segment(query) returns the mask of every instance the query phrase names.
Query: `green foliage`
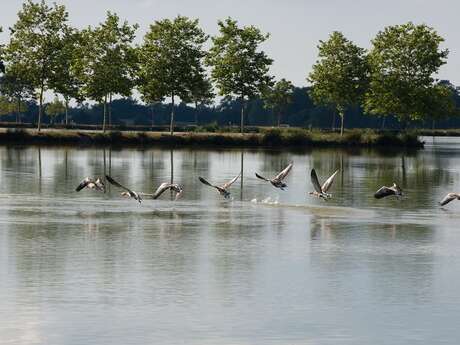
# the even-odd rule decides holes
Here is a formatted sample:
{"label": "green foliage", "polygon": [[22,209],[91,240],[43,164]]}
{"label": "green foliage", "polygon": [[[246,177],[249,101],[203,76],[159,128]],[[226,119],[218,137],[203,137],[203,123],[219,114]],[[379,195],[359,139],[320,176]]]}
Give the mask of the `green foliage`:
{"label": "green foliage", "polygon": [[291,102],[292,104],[292,98],[294,87],[291,82],[283,78],[277,82],[271,87],[268,87],[262,94],[262,98],[264,102],[265,107],[272,110],[277,116],[277,126],[280,127],[281,117],[282,113]]}
{"label": "green foliage", "polygon": [[38,90],[39,97],[39,105],[38,128],[40,131],[41,121],[41,117],[43,110],[43,92],[51,87],[53,78],[60,66],[60,62],[58,57],[63,45],[63,38],[68,28],[67,24],[68,14],[63,6],[55,4],[48,6],[44,0],[36,3],[31,0],[26,0],[18,14],[18,20],[11,29],[10,41],[4,50],[6,63],[15,65],[16,70],[21,71],[21,78],[30,82],[31,86]]}
{"label": "green foliage", "polygon": [[54,122],[54,118],[65,113],[66,109],[66,107],[64,103],[56,96],[55,96],[52,102],[47,103],[45,106],[45,113],[53,119],[52,122]]}
{"label": "green foliage", "polygon": [[172,97],[172,107],[170,123],[170,130],[173,135],[174,121],[174,105],[175,97],[178,96],[184,100],[203,98],[205,77],[202,61],[205,55],[203,44],[207,41],[208,37],[199,26],[199,21],[190,19],[182,16],[178,16],[173,20],[165,19],[154,23],[144,37],[144,41],[139,53],[140,64],[139,77],[139,90],[147,102],[158,101],[166,97]]}
{"label": "green foliage", "polygon": [[258,28],[251,26],[240,28],[235,20],[228,18],[224,21],[219,21],[219,35],[212,38],[213,45],[211,48],[207,57],[207,64],[212,68],[211,75],[213,80],[216,84],[220,95],[225,96],[232,96],[241,98],[242,102],[241,123],[241,132],[244,132],[244,103],[245,99],[250,99],[258,95],[265,89],[272,84],[272,78],[269,74],[269,69],[273,61],[272,59],[268,58],[265,52],[260,50],[259,46],[267,40],[269,36],[268,34],[262,34]]}
{"label": "green foliage", "polygon": [[29,100],[33,99],[35,91],[31,82],[27,79],[28,75],[24,70],[21,70],[21,65],[12,63],[14,64],[9,64],[5,74],[0,78],[0,93],[6,97],[12,102],[16,101]]}
{"label": "green foliage", "polygon": [[448,50],[440,50],[440,44],[445,40],[437,34],[435,30],[425,25],[416,25],[410,22],[403,25],[390,26],[379,32],[372,42],[373,46],[369,54],[370,74],[370,87],[366,95],[364,105],[367,112],[378,115],[393,114],[403,123],[412,120],[418,120],[423,119],[433,114],[433,107],[439,104],[446,95],[445,91],[434,84],[433,76],[446,61]]}
{"label": "green foliage", "polygon": [[51,88],[57,93],[61,94],[64,98],[67,104],[71,99],[76,99],[80,104],[84,98],[83,90],[84,82],[84,71],[83,64],[85,43],[84,40],[84,36],[76,29],[67,28],[63,38],[62,47],[58,53],[57,58],[59,62],[60,68],[57,69],[52,79]]}
{"label": "green foliage", "polygon": [[15,104],[8,99],[8,98],[4,96],[0,96],[0,115],[8,115],[14,112],[15,110]]}
{"label": "green foliage", "polygon": [[105,21],[95,28],[89,28],[82,31],[79,39],[83,42],[84,50],[84,55],[82,59],[78,59],[84,72],[85,95],[89,98],[104,104],[103,130],[105,130],[106,124],[106,109],[107,99],[115,95],[130,96],[135,83],[135,77],[137,69],[137,54],[136,50],[132,45],[138,25],[129,25],[126,21],[121,24],[118,15],[108,12]]}
{"label": "green foliage", "polygon": [[365,50],[357,46],[344,37],[342,33],[336,31],[332,33],[327,41],[321,41],[318,46],[319,52],[319,58],[308,77],[308,81],[312,84],[311,95],[316,104],[334,107],[342,118],[341,134],[343,135],[345,110],[349,107],[360,103],[367,87],[367,72],[368,68],[365,56]]}

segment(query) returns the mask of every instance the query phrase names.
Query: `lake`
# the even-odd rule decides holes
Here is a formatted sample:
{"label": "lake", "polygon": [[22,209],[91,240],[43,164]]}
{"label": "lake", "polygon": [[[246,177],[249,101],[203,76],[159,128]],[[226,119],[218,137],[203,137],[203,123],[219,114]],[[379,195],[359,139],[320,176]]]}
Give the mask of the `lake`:
{"label": "lake", "polygon": [[[426,138],[426,148],[417,152],[323,149],[295,152],[270,150],[110,149],[59,147],[0,147],[0,344],[213,344],[237,345],[261,344],[457,344],[460,337],[460,202],[453,202],[442,209],[436,203],[449,191],[460,191],[460,138]],[[105,172],[136,191],[152,192],[160,183],[172,180],[184,186],[183,197],[175,203],[168,191],[158,200],[146,200],[140,205],[134,200],[122,198],[117,188],[110,186],[105,194],[87,190],[76,193],[75,188],[85,176],[102,176]],[[313,166],[322,181],[337,169],[341,169],[331,189],[334,198],[326,202],[307,195],[312,189],[309,176]],[[254,177],[254,172],[272,177],[292,160],[295,166],[287,179],[288,191],[281,191]],[[240,172],[242,161],[244,176],[231,187],[232,200],[224,200],[215,190],[199,183],[198,175],[218,184],[226,182]],[[407,194],[403,200],[391,198],[376,200],[372,195],[379,187],[398,182]]]}

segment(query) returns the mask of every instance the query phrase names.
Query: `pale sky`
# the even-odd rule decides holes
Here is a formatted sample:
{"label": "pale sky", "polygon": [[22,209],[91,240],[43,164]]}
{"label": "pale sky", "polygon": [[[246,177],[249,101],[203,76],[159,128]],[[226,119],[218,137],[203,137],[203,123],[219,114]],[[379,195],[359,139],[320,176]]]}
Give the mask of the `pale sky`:
{"label": "pale sky", "polygon": [[[378,31],[389,25],[400,24],[411,21],[417,24],[424,23],[435,28],[445,40],[443,47],[447,47],[450,51],[447,65],[442,67],[439,78],[451,80],[455,85],[460,85],[460,26],[459,21],[460,1],[456,0],[315,0],[214,0],[171,0],[167,1],[153,0],[134,0],[130,1],[114,0],[61,0],[56,2],[65,5],[69,13],[71,23],[78,27],[97,24],[104,20],[107,9],[116,12],[121,18],[140,25],[136,42],[140,42],[150,23],[163,18],[172,18],[179,14],[199,19],[203,29],[210,35],[217,33],[217,20],[230,16],[243,25],[254,25],[271,34],[269,41],[263,47],[274,62],[271,73],[277,78],[286,78],[298,86],[306,86],[306,77],[317,57],[317,45],[319,40],[325,40],[332,31],[337,30],[342,31],[345,36],[364,48],[370,48],[370,41]],[[16,21],[16,15],[22,4],[22,0],[0,0],[0,24],[4,29],[4,33],[0,35],[0,42],[5,42],[8,37],[6,29]]]}

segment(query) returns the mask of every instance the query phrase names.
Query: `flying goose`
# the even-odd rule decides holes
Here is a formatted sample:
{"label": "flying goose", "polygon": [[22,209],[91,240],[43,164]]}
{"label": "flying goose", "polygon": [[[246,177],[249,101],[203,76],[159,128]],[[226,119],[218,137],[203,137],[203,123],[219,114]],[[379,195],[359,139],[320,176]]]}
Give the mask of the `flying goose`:
{"label": "flying goose", "polygon": [[310,192],[309,193],[309,194],[327,200],[327,199],[332,197],[332,195],[327,193],[327,192],[330,188],[331,187],[336,176],[339,170],[335,171],[324,183],[321,187],[315,169],[311,169],[311,181],[315,190],[316,191]]}
{"label": "flying goose", "polygon": [[212,184],[202,177],[199,177],[200,182],[201,182],[204,184],[214,188],[218,190],[219,193],[227,199],[229,198],[231,193],[227,190],[233,183],[237,181],[240,176],[240,174],[239,174],[231,180],[224,184],[219,186],[218,185],[214,185]]}
{"label": "flying goose", "polygon": [[98,191],[105,193],[105,185],[103,182],[100,178],[95,179],[88,177],[87,177],[75,188],[76,192],[78,192],[85,188]]}
{"label": "flying goose", "polygon": [[140,203],[141,203],[142,199],[138,192],[133,191],[126,187],[122,185],[118,182],[108,175],[106,175],[106,178],[109,182],[110,183],[126,191],[121,193],[121,195],[125,197],[130,197],[136,200]]}
{"label": "flying goose", "polygon": [[293,166],[293,165],[292,161],[288,166],[272,179],[269,179],[262,176],[257,173],[255,173],[256,177],[263,180],[271,183],[274,187],[279,188],[282,190],[288,186],[283,181],[289,173]]}
{"label": "flying goose", "polygon": [[460,193],[449,193],[439,202],[440,206],[443,206],[447,204],[456,199],[459,200],[460,200]]}
{"label": "flying goose", "polygon": [[161,184],[153,194],[142,193],[138,193],[142,196],[147,196],[153,199],[156,199],[160,197],[165,191],[169,189],[175,192],[176,193],[175,200],[177,201],[183,193],[183,189],[180,185],[176,184],[166,183],[166,182]]}
{"label": "flying goose", "polygon": [[375,192],[374,196],[376,199],[380,199],[385,197],[394,195],[398,198],[404,195],[401,188],[395,183],[394,182],[392,187],[383,186],[376,192]]}

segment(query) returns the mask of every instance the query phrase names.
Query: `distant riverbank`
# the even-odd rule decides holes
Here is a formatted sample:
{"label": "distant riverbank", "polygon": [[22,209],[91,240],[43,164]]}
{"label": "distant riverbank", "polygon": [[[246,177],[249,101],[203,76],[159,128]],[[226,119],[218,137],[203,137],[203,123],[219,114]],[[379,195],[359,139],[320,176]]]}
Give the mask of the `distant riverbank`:
{"label": "distant riverbank", "polygon": [[238,133],[216,133],[178,132],[173,135],[163,132],[131,131],[108,131],[104,133],[102,131],[82,130],[46,129],[40,132],[30,129],[13,129],[0,129],[0,143],[5,144],[11,143],[15,144],[76,145],[103,145],[126,146],[149,146],[158,145],[224,147],[289,147],[293,148],[312,147],[398,147],[419,148],[424,146],[415,133],[406,133],[380,132],[359,129],[347,130],[342,138],[339,133],[300,129],[270,129],[257,133],[248,133],[243,135]]}

